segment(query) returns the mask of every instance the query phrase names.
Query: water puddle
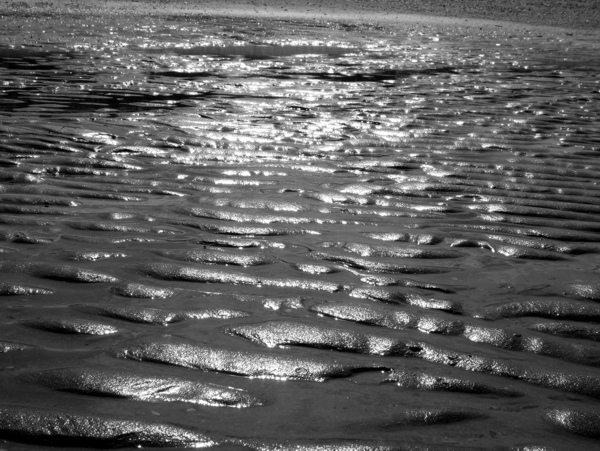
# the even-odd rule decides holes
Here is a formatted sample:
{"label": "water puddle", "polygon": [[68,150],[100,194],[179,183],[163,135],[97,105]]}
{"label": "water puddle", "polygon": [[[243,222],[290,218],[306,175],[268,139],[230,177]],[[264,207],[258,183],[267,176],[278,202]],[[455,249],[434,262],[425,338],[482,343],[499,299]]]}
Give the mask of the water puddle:
{"label": "water puddle", "polygon": [[[242,44],[244,45],[202,46],[183,49],[179,48],[153,50],[155,52],[172,52],[180,55],[201,56],[236,57],[242,57],[248,59],[271,59],[281,57],[305,55],[326,55],[331,57],[340,56],[348,53],[352,53],[354,49],[329,46],[301,45],[268,45]],[[154,52],[150,48],[148,52]]]}

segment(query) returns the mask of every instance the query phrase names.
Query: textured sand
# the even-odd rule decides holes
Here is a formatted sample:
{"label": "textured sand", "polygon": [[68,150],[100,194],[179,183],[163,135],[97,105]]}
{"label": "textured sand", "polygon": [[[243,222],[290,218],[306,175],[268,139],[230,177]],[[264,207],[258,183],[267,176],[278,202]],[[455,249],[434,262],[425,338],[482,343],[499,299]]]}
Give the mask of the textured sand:
{"label": "textured sand", "polygon": [[[549,8],[493,11],[488,1],[455,2],[464,9],[435,8],[432,2],[332,2],[248,2],[59,0],[9,4],[0,0],[0,182],[0,449],[36,450],[49,447],[210,447],[216,450],[336,450],[593,449],[600,434],[600,225],[599,64],[600,40],[594,29],[542,28],[530,24],[570,25],[589,17],[573,7],[542,15]],[[465,17],[464,11],[484,17],[528,22],[493,22]]]}
{"label": "textured sand", "polygon": [[484,20],[501,21],[532,25],[594,30],[600,27],[600,2],[596,0],[504,0],[500,1],[478,0],[451,1],[447,0],[239,0],[225,1],[145,0],[141,1],[119,0],[94,1],[90,0],[76,0],[69,2],[53,0],[46,1],[30,0],[18,1],[0,0],[0,14],[30,13],[38,11],[42,13],[84,13],[95,12],[102,13],[181,14],[196,14],[227,15],[354,20],[381,22],[394,22],[412,20],[438,20],[443,17],[445,22]]}

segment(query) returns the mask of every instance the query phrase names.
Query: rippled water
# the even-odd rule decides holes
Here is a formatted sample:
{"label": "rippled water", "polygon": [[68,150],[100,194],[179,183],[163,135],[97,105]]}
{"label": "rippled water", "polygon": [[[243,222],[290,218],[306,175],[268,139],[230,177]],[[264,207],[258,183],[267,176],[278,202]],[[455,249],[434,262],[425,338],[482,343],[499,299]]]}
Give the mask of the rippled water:
{"label": "rippled water", "polygon": [[29,448],[21,443],[77,447],[212,446],[235,449],[423,449],[427,446],[542,449],[592,448],[600,432],[600,325],[600,185],[600,72],[598,35],[523,29],[404,25],[394,27],[199,17],[57,19],[25,17],[17,21],[4,18],[0,49],[0,312],[0,433],[6,449]]}

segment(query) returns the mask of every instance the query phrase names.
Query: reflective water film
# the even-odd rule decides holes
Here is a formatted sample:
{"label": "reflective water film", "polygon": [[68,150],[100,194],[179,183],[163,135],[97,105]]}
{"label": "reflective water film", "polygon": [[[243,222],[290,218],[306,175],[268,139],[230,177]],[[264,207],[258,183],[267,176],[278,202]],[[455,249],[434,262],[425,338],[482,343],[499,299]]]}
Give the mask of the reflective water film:
{"label": "reflective water film", "polygon": [[600,436],[600,62],[600,41],[595,33],[513,27],[404,24],[388,25],[199,17],[75,17],[64,20],[54,17],[3,17],[0,41],[0,436],[3,449],[153,447],[258,450],[594,449]]}

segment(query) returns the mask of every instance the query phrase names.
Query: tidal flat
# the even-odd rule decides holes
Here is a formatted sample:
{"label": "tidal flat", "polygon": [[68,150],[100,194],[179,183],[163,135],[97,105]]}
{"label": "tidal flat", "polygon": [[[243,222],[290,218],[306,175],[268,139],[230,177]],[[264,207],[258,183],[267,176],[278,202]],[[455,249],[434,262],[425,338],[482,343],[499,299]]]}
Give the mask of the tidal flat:
{"label": "tidal flat", "polygon": [[405,18],[399,21],[196,13],[110,14],[76,9],[53,13],[45,2],[14,6],[0,15],[0,439],[3,450],[163,447],[226,450],[548,450],[595,449],[600,435],[600,37],[598,31],[489,22]]}

